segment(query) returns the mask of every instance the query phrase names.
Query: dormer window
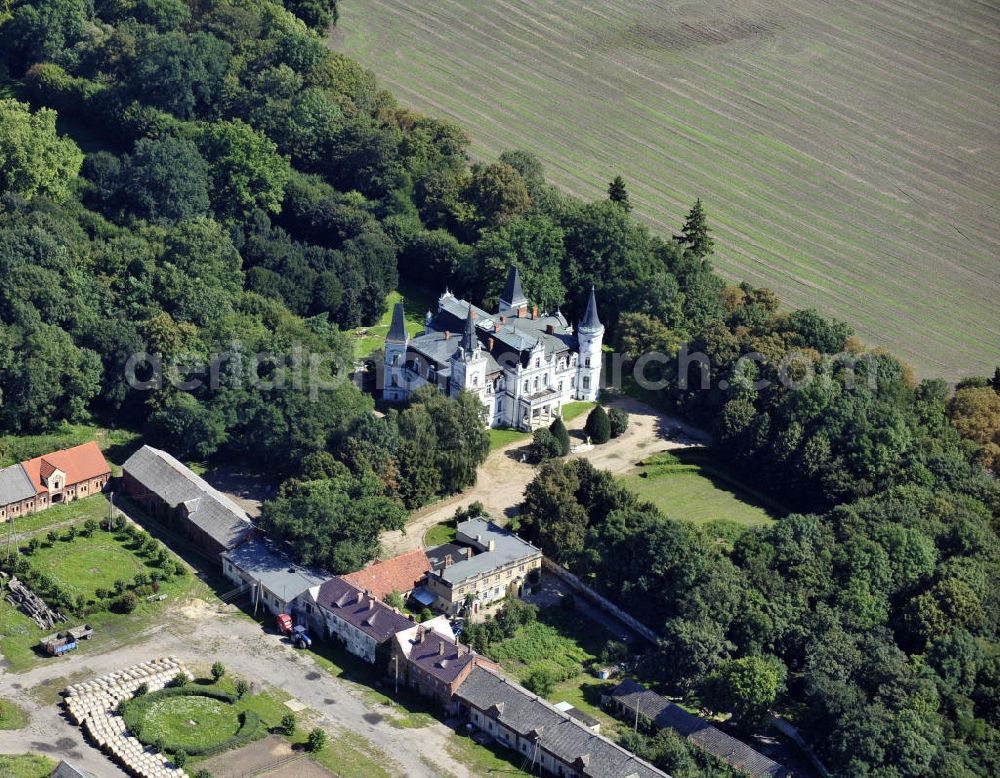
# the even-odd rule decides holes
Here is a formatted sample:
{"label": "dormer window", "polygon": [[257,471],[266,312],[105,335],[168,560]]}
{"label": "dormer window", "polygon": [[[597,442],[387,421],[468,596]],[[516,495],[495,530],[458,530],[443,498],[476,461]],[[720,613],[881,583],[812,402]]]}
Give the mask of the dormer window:
{"label": "dormer window", "polygon": [[535,368],[540,367],[541,361],[540,357],[536,357],[535,364]]}

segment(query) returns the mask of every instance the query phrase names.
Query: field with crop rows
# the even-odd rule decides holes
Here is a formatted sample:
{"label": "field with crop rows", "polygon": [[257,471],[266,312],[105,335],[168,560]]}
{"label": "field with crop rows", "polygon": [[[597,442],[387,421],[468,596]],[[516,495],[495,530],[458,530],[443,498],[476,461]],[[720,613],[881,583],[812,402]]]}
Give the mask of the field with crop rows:
{"label": "field with crop rows", "polygon": [[372,68],[403,103],[435,115],[452,117],[472,133],[474,156],[489,159],[504,149],[526,148],[544,159],[549,180],[582,197],[599,198],[616,172],[625,176],[637,214],[663,235],[677,231],[692,200],[703,197],[717,235],[716,267],[731,277],[773,287],[790,306],[815,307],[849,321],[867,342],[888,347],[914,364],[921,375],[950,377],[992,369],[1000,354],[1000,222],[996,208],[1000,167],[1000,91],[996,75],[1000,51],[1000,6],[973,0],[710,0],[698,3],[669,0],[463,0],[345,0],[330,44]]}

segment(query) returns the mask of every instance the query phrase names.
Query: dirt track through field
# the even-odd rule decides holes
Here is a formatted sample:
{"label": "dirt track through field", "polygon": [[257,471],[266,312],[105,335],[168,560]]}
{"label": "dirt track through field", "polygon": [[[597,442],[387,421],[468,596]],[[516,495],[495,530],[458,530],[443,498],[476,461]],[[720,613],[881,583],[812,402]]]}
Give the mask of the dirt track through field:
{"label": "dirt track through field", "polygon": [[474,155],[491,158],[504,149],[523,148],[540,154],[551,181],[584,198],[603,197],[607,181],[618,172],[626,178],[636,212],[662,234],[675,232],[696,195],[704,199],[717,235],[717,265],[725,274],[775,288],[790,306],[818,308],[850,321],[866,341],[893,349],[925,375],[949,377],[990,370],[1000,354],[1000,222],[996,211],[1000,168],[1000,96],[996,75],[1000,57],[1000,6],[966,0],[945,4],[899,0],[713,0],[697,3],[668,0],[522,0],[409,2],[405,0],[355,0],[343,7],[332,45],[371,67],[402,102],[430,113],[453,118],[472,133]]}

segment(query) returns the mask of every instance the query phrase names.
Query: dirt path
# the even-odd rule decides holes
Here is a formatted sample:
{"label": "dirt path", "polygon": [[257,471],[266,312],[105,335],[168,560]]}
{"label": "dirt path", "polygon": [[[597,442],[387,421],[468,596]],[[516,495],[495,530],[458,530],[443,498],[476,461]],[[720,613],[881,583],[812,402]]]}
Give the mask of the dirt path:
{"label": "dirt path", "polygon": [[159,656],[175,655],[191,668],[221,660],[230,673],[280,689],[317,713],[321,724],[335,737],[339,731],[349,731],[370,742],[370,754],[393,774],[429,778],[436,776],[426,765],[436,765],[458,778],[473,778],[469,770],[449,756],[446,747],[453,731],[437,720],[422,728],[395,728],[364,695],[364,688],[331,676],[316,664],[310,653],[295,650],[245,616],[218,612],[214,607],[194,602],[172,609],[162,624],[148,630],[140,639],[127,645],[110,644],[103,653],[71,654],[20,674],[5,673],[0,680],[0,697],[17,700],[28,712],[31,720],[26,730],[0,733],[0,752],[17,753],[33,751],[71,760],[97,778],[125,775],[84,740],[80,730],[64,718],[57,693],[73,680],[99,675]]}
{"label": "dirt path", "polygon": [[[388,558],[423,546],[423,536],[430,527],[451,518],[457,509],[478,500],[493,518],[503,522],[515,514],[525,488],[535,475],[536,467],[521,460],[527,452],[527,442],[517,442],[491,452],[486,461],[479,469],[476,486],[425,507],[412,515],[404,532],[387,532],[382,535],[383,557]],[[634,468],[638,461],[649,454],[662,450],[705,444],[709,440],[706,434],[675,418],[631,398],[618,396],[608,405],[626,410],[630,417],[628,429],[623,435],[604,444],[569,456],[585,458],[595,466],[621,475]],[[574,445],[582,442],[582,430],[586,421],[586,413],[567,423]]]}

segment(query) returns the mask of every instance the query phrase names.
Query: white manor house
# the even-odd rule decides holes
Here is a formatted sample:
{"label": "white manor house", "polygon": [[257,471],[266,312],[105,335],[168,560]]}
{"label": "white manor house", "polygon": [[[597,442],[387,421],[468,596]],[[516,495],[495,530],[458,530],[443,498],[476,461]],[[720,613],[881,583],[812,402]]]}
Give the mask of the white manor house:
{"label": "white manor house", "polygon": [[450,396],[464,389],[476,393],[486,407],[489,426],[527,430],[551,423],[570,400],[596,400],[600,382],[604,328],[598,317],[595,296],[592,288],[584,316],[574,329],[560,312],[539,315],[537,306],[531,306],[523,293],[518,268],[511,266],[497,313],[491,314],[445,291],[438,301],[437,314],[427,313],[425,331],[411,338],[405,328],[403,303],[396,303],[385,344],[383,398],[388,401],[406,401],[413,389],[431,383]]}

